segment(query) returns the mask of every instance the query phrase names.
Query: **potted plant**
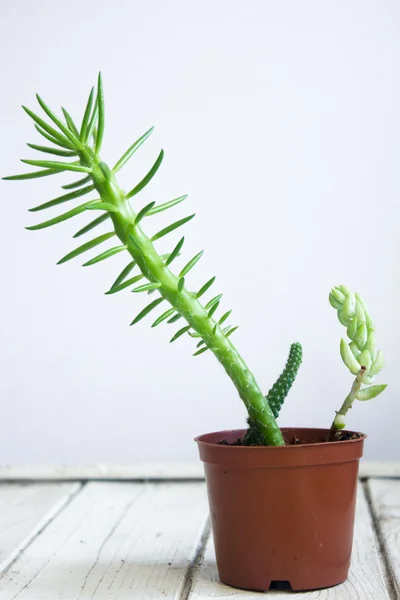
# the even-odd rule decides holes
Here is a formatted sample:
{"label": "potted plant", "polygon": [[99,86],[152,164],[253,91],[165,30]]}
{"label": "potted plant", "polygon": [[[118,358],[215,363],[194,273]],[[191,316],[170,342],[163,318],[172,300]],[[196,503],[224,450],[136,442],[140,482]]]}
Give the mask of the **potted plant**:
{"label": "potted plant", "polygon": [[151,128],[133,143],[111,169],[100,158],[104,129],[104,104],[102,78],[99,74],[97,89],[91,90],[81,124],[77,126],[68,112],[63,108],[63,119],[54,114],[41,98],[36,96],[45,118],[23,107],[34,122],[37,130],[51,145],[28,144],[32,149],[61,158],[54,160],[22,160],[40,170],[4,178],[11,180],[32,179],[67,172],[78,173],[84,177],[62,186],[66,193],[30,209],[33,213],[65,204],[68,208],[56,216],[26,229],[37,230],[55,225],[90,210],[100,213],[73,236],[80,239],[103,223],[109,224],[109,230],[79,245],[61,259],[59,265],[109,241],[113,244],[86,261],[85,266],[93,265],[122,252],[127,254],[129,262],[106,293],[114,294],[128,288],[137,295],[156,294],[133,318],[131,325],[150,315],[159,305],[161,310],[153,319],[152,326],[180,323],[169,341],[173,342],[186,335],[194,339],[194,357],[211,350],[234,384],[248,412],[249,429],[206,434],[197,438],[201,458],[204,462],[219,572],[222,581],[234,586],[257,590],[268,590],[272,580],[288,580],[293,590],[312,589],[334,585],[347,579],[352,541],[358,464],[365,435],[344,430],[347,412],[356,400],[367,400],[377,396],[386,386],[369,385],[383,366],[383,355],[376,347],[373,322],[361,298],[343,286],[332,288],[329,298],[351,342],[341,341],[341,357],[355,378],[350,392],[337,412],[331,427],[327,429],[279,428],[276,420],[284,400],[294,381],[302,359],[302,349],[299,343],[292,344],[285,370],[265,396],[231,340],[237,327],[229,324],[231,310],[222,309],[222,293],[204,300],[216,277],[209,278],[196,292],[189,289],[190,272],[203,255],[200,251],[174,273],[173,264],[183,250],[184,236],[172,245],[168,255],[160,255],[156,248],[156,241],[181,227],[193,218],[193,214],[177,220],[148,237],[142,228],[151,215],[170,209],[184,201],[187,196],[180,196],[162,204],[150,203],[140,208],[136,197],[155,175],[163,159],[163,150],[145,177],[126,193],[118,184],[117,173],[153,132]]}

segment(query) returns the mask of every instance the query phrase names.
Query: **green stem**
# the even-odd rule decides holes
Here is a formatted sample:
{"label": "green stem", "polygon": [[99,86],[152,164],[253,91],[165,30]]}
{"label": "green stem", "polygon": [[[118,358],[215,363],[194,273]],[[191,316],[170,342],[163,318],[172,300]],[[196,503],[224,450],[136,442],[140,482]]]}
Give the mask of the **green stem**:
{"label": "green stem", "polygon": [[365,366],[362,366],[359,371],[354,381],[350,392],[344,401],[341,407],[337,412],[334,420],[331,426],[328,437],[328,441],[334,441],[337,431],[340,429],[337,425],[338,421],[338,417],[345,417],[347,413],[352,407],[353,404],[356,399],[356,396],[360,389],[362,384],[362,379],[365,374],[366,368]]}
{"label": "green stem", "polygon": [[87,148],[80,153],[81,163],[91,168],[93,182],[101,197],[103,202],[110,203],[117,207],[119,212],[109,213],[117,235],[137,263],[141,271],[150,282],[156,282],[160,284],[158,291],[186,320],[190,327],[200,334],[206,345],[214,354],[222,365],[234,384],[249,413],[250,418],[257,423],[265,444],[275,446],[284,445],[283,437],[271,410],[252,374],[232,343],[226,336],[216,321],[208,316],[208,312],[192,292],[185,287],[178,291],[178,277],[167,268],[151,241],[144,233],[139,224],[135,224],[136,213],[132,209],[124,193],[119,186],[114,174],[99,158]]}

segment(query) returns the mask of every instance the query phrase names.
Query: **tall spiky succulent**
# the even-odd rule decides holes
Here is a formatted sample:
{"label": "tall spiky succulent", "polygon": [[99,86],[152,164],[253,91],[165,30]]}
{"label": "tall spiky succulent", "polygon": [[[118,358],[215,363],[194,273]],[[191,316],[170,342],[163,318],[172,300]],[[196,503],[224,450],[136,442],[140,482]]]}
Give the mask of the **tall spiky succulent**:
{"label": "tall spiky succulent", "polygon": [[[83,264],[90,266],[123,251],[129,255],[129,262],[106,293],[113,294],[131,286],[134,293],[157,292],[157,297],[138,313],[131,324],[137,323],[159,305],[165,302],[169,306],[152,323],[153,328],[163,322],[173,323],[182,318],[186,323],[171,338],[171,343],[185,334],[200,339],[195,356],[211,350],[224,368],[236,387],[262,442],[267,445],[283,445],[284,441],[270,406],[251,373],[229,338],[238,327],[225,324],[230,316],[230,310],[217,319],[216,312],[220,307],[222,294],[218,294],[204,304],[201,299],[215,281],[215,277],[210,278],[200,289],[194,292],[187,287],[187,276],[204,252],[196,253],[176,275],[169,269],[185,243],[183,236],[168,255],[161,256],[154,245],[159,239],[176,230],[192,219],[194,214],[179,219],[149,237],[144,233],[142,226],[151,216],[173,207],[184,201],[187,196],[180,196],[162,204],[149,203],[139,210],[132,208],[131,201],[152,179],[160,167],[164,154],[162,149],[148,174],[126,194],[119,185],[115,176],[151,134],[153,127],[135,141],[111,169],[101,160],[100,153],[103,141],[105,117],[102,78],[99,74],[97,91],[91,90],[81,125],[77,127],[68,112],[63,108],[64,121],[54,114],[41,98],[36,96],[41,108],[56,128],[24,106],[26,113],[32,118],[39,133],[50,142],[51,146],[28,144],[32,149],[62,157],[62,161],[46,160],[22,160],[29,165],[40,167],[39,171],[3,178],[11,180],[32,179],[67,172],[81,173],[85,177],[61,187],[68,193],[32,208],[33,213],[78,199],[80,203],[62,214],[26,229],[37,230],[55,225],[87,211],[99,211],[100,215],[79,230],[73,237],[81,237],[104,222],[110,223],[110,231],[77,247],[61,259],[59,265],[116,237],[120,241]],[[82,197],[93,192],[97,197],[82,201]],[[129,276],[134,268],[138,271],[137,275]],[[280,393],[283,399],[286,391],[282,389]],[[73,158],[72,162],[66,162],[64,158]]]}
{"label": "tall spiky succulent", "polygon": [[329,295],[329,301],[332,307],[336,309],[340,323],[346,327],[350,342],[348,343],[342,338],[340,344],[340,352],[343,361],[352,374],[356,376],[351,389],[342,406],[337,413],[331,428],[331,438],[334,430],[344,428],[346,424],[346,415],[355,400],[369,400],[378,396],[387,386],[386,384],[376,385],[361,389],[362,384],[370,384],[385,365],[382,351],[377,349],[375,335],[375,327],[366,305],[359,294],[351,292],[345,285],[333,287]]}

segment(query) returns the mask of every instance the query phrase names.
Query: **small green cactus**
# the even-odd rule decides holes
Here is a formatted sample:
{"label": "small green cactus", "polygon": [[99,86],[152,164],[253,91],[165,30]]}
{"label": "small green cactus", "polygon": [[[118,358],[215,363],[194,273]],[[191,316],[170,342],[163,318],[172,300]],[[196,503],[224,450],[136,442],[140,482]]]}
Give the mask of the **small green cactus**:
{"label": "small green cactus", "polygon": [[[294,382],[302,362],[303,352],[301,344],[297,342],[291,345],[288,359],[285,368],[275,383],[266,396],[266,399],[273,413],[275,419],[279,417],[280,410]],[[259,434],[257,424],[250,417],[248,420],[249,428],[243,439],[244,445],[263,445],[262,438]]]}
{"label": "small green cactus", "polygon": [[334,437],[336,431],[346,426],[346,414],[356,399],[362,401],[377,397],[387,386],[386,384],[376,385],[361,389],[362,384],[370,384],[385,365],[382,351],[377,349],[375,335],[375,327],[366,305],[358,293],[352,293],[344,284],[333,288],[329,295],[329,301],[332,307],[336,309],[340,323],[347,328],[347,335],[350,340],[349,344],[343,337],[340,343],[340,354],[345,365],[356,378],[349,394],[336,415],[330,431],[330,438]]}
{"label": "small green cactus", "polygon": [[278,379],[268,393],[266,398],[271,408],[275,418],[278,418],[280,411],[285,399],[289,392],[294,382],[301,364],[303,355],[302,347],[300,343],[296,342],[291,345],[288,359],[284,370]]}

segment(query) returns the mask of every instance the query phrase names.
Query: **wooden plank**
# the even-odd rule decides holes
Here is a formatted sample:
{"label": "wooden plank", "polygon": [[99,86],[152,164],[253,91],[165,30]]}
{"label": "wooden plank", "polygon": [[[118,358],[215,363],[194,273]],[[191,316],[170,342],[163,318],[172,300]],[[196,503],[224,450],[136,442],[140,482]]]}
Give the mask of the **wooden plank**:
{"label": "wooden plank", "polygon": [[29,547],[0,580],[0,600],[52,600],[59,598],[74,600],[87,598],[117,600],[180,598],[187,585],[189,566],[195,558],[207,511],[207,505],[204,484],[195,483],[153,484],[95,482],[88,485]]}
{"label": "wooden plank", "polygon": [[[14,466],[0,466],[0,481],[28,481],[115,480],[174,480],[204,480],[203,464],[199,460],[194,462],[156,463],[150,463],[146,462],[127,465],[112,465],[102,464],[81,466],[77,465],[65,466],[38,465]],[[360,463],[360,477],[364,478],[373,477],[400,477],[400,462],[362,461]]]}
{"label": "wooden plank", "polygon": [[396,598],[400,598],[400,480],[370,480],[367,485],[370,492],[373,512],[377,525],[381,540],[387,559],[389,575]]}
{"label": "wooden plank", "polygon": [[15,466],[0,466],[0,481],[33,481],[98,480],[146,480],[150,479],[159,480],[204,480],[204,470],[200,460],[195,462],[179,463],[141,463],[126,465],[111,465],[101,464],[89,466],[45,466],[37,465]]}
{"label": "wooden plank", "polygon": [[[359,485],[357,503],[357,511],[352,559],[352,563],[348,581],[338,586],[314,592],[296,592],[296,600],[310,600],[314,598],[321,600],[383,600],[391,598],[384,574],[384,568],[380,560],[371,517],[361,483]],[[203,561],[194,580],[188,600],[198,600],[206,598],[222,599],[231,598],[238,600],[253,600],[257,598],[266,598],[265,593],[248,592],[232,588],[219,582],[215,561],[215,555],[211,539],[207,545]],[[267,595],[275,600],[287,600],[289,593],[280,591],[270,591]]]}
{"label": "wooden plank", "polygon": [[360,460],[359,476],[362,478],[387,478],[400,477],[400,462],[374,461],[368,461]]}
{"label": "wooden plank", "polygon": [[4,570],[29,543],[64,506],[69,500],[80,488],[80,484],[53,483],[47,484],[7,484],[1,483],[0,490],[0,571]]}

